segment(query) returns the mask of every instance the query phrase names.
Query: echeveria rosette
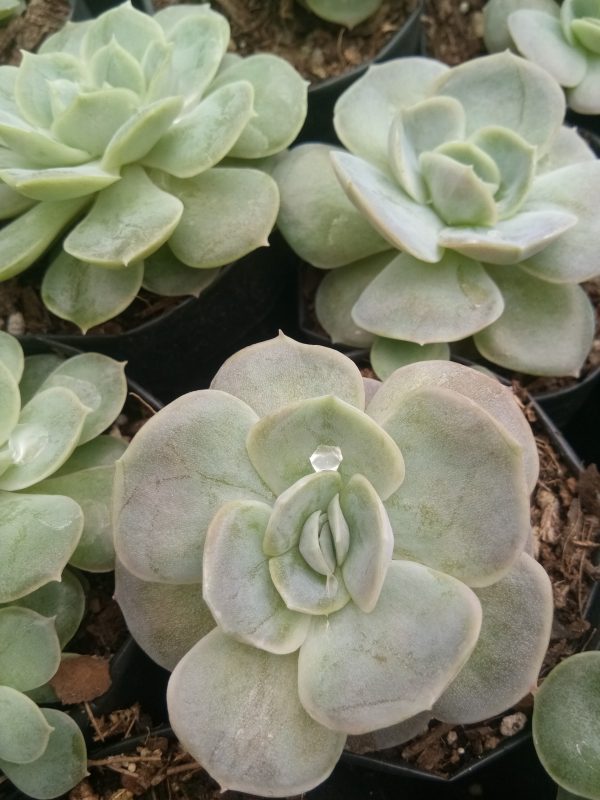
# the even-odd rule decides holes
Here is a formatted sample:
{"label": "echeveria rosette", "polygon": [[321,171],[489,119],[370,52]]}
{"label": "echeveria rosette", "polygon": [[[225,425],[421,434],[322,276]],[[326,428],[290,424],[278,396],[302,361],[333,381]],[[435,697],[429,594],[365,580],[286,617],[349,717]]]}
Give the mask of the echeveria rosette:
{"label": "echeveria rosette", "polygon": [[489,51],[494,52],[510,47],[517,50],[523,56],[548,71],[565,90],[567,103],[574,111],[586,114],[600,114],[600,4],[595,0],[563,0],[562,5],[552,0],[490,0],[484,8],[484,40]]}
{"label": "echeveria rosette", "polygon": [[284,60],[264,53],[244,59],[226,54],[230,28],[225,18],[203,5],[170,6],[151,17],[124,3],[87,22],[70,23],[45,41],[38,54],[24,53],[20,67],[0,66],[0,216],[12,220],[1,231],[0,281],[16,275],[35,262],[61,233],[66,233],[62,251],[53,259],[42,281],[42,298],[50,310],[86,329],[116,315],[130,304],[142,286],[164,294],[198,294],[215,276],[218,268],[266,244],[278,210],[278,187],[258,163],[288,146],[299,131],[306,113],[306,83]]}
{"label": "echeveria rosette", "polygon": [[505,53],[475,60],[453,68],[433,60],[412,57],[374,66],[339,98],[336,106],[335,128],[347,151],[316,144],[300,145],[279,160],[274,173],[281,191],[280,228],[290,244],[306,262],[328,271],[317,292],[315,309],[318,319],[334,341],[361,347],[374,343],[373,364],[385,363],[384,378],[396,363],[444,356],[444,345],[473,336],[480,353],[490,361],[513,370],[544,375],[578,375],[595,335],[593,309],[580,283],[600,273],[600,255],[596,246],[597,210],[600,199],[600,164],[578,134],[563,127],[564,98],[559,86],[543,69],[513,54]]}
{"label": "echeveria rosette", "polygon": [[399,725],[404,735],[434,715],[444,720],[480,719],[501,712],[525,694],[534,682],[548,641],[552,612],[550,582],[541,567],[523,551],[530,535],[529,496],[539,468],[533,436],[509,391],[493,379],[451,362],[435,361],[404,367],[382,384],[369,385],[371,401],[365,402],[365,383],[353,362],[332,349],[300,344],[282,336],[238,352],[222,366],[209,389],[184,395],[154,416],[136,436],[118,463],[115,484],[115,536],[118,559],[116,594],[133,634],[155,660],[174,671],[168,689],[170,722],[182,742],[224,788],[276,797],[304,792],[325,779],[337,761],[347,736]]}

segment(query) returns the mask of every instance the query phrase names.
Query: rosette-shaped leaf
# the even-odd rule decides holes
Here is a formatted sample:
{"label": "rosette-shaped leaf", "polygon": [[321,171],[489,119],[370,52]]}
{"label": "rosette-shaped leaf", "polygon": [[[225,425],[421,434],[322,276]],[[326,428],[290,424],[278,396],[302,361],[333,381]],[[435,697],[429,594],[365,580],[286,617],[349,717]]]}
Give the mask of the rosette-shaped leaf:
{"label": "rosette-shaped leaf", "polygon": [[541,68],[508,52],[475,60],[451,69],[435,60],[409,58],[374,66],[342,95],[335,106],[335,129],[347,152],[312,143],[297,148],[278,161],[274,174],[281,189],[280,229],[303,260],[329,271],[318,288],[315,314],[334,341],[362,347],[374,341],[373,362],[383,378],[396,366],[415,360],[444,357],[439,347],[473,335],[478,351],[489,360],[510,369],[544,375],[577,375],[593,342],[594,311],[579,283],[600,274],[600,252],[596,246],[597,210],[600,199],[600,164],[578,134],[563,127],[564,97],[556,82]]}
{"label": "rosette-shaped leaf", "polygon": [[563,0],[562,4],[549,0],[489,0],[484,9],[484,39],[490,53],[510,47],[516,50],[526,58],[548,71],[565,90],[568,105],[575,111],[585,114],[600,114],[600,5],[594,0]]}
{"label": "rosette-shaped leaf", "polygon": [[343,25],[349,28],[351,28],[362,22],[377,11],[382,4],[382,0],[300,0],[301,4],[303,5],[313,13],[325,20]]}
{"label": "rosette-shaped leaf", "polygon": [[222,366],[209,389],[184,395],[151,418],[116,464],[114,529],[118,559],[117,594],[133,634],[153,658],[174,670],[167,692],[171,724],[183,743],[224,788],[272,796],[289,796],[313,788],[331,772],[348,737],[395,726],[394,735],[409,735],[436,714],[442,719],[480,719],[501,712],[530,690],[547,646],[552,613],[550,583],[542,568],[523,551],[529,535],[529,494],[537,477],[537,455],[532,435],[509,391],[493,379],[451,362],[433,361],[399,369],[365,401],[365,384],[355,364],[335,350],[297,343],[283,336],[241,350]]}
{"label": "rosette-shaped leaf", "polygon": [[286,61],[264,53],[243,60],[225,55],[230,36],[227,20],[204,5],[171,6],[151,17],[125,3],[88,22],[71,23],[45,41],[38,54],[24,53],[21,65],[0,67],[0,185],[2,218],[13,220],[1,230],[0,281],[26,270],[64,231],[64,248],[48,267],[42,283],[42,298],[51,311],[76,323],[84,330],[119,313],[132,302],[141,285],[164,294],[198,294],[216,274],[216,269],[266,243],[278,210],[278,190],[272,178],[252,165],[259,159],[279,152],[296,137],[306,114],[306,84]]}
{"label": "rosette-shaped leaf", "polygon": [[60,711],[39,709],[35,701],[59,668],[61,650],[76,632],[84,613],[85,593],[76,575],[64,567],[69,563],[90,571],[107,571],[114,565],[110,504],[115,460],[125,451],[124,441],[102,434],[119,414],[127,393],[123,365],[105,356],[91,353],[64,359],[51,353],[26,357],[16,339],[0,331],[0,770],[28,796],[46,799],[64,794],[86,775],[86,753],[84,739],[76,724]]}

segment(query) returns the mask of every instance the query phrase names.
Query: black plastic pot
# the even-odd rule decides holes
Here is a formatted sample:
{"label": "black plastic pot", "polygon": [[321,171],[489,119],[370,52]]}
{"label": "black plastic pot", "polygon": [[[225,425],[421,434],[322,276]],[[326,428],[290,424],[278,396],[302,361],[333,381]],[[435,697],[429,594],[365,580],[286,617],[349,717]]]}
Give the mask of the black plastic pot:
{"label": "black plastic pot", "polygon": [[290,268],[282,252],[282,241],[278,234],[272,234],[270,247],[257,250],[225,268],[213,283],[197,297],[183,299],[178,305],[158,317],[122,334],[85,335],[71,334],[50,334],[43,336],[23,336],[20,341],[25,345],[33,339],[65,345],[84,351],[96,351],[127,362],[127,373],[134,380],[146,387],[163,402],[167,402],[192,389],[205,388],[223,361],[243,346],[276,335],[278,329],[286,326],[286,317],[291,296]]}
{"label": "black plastic pot", "polygon": [[333,109],[338,97],[373,64],[388,61],[395,58],[421,53],[423,34],[421,20],[424,10],[424,0],[417,0],[415,7],[402,27],[381,50],[373,60],[352,69],[340,75],[312,84],[308,91],[308,113],[305,123],[298,136],[297,142],[317,141],[339,145],[339,141],[333,127]]}

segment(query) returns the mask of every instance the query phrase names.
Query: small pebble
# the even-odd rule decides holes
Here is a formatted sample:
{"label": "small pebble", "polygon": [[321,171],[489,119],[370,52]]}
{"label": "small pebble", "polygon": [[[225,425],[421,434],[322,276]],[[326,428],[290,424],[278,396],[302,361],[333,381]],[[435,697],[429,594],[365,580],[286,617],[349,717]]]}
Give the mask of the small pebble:
{"label": "small pebble", "polygon": [[456,731],[452,730],[446,735],[446,740],[449,745],[451,745],[455,744],[458,738]]}
{"label": "small pebble", "polygon": [[137,772],[136,771],[136,764],[132,762],[130,762],[127,766],[128,771],[131,773]]}
{"label": "small pebble", "polygon": [[470,3],[465,0],[462,1],[459,6],[459,10],[461,14],[466,15],[470,10]]}
{"label": "small pebble", "polygon": [[13,312],[8,317],[6,327],[6,331],[10,334],[16,336],[23,335],[25,332],[25,320],[23,314],[20,312]]}
{"label": "small pebble", "polygon": [[500,729],[501,734],[505,736],[513,736],[524,728],[527,722],[527,716],[522,712],[517,712],[517,713],[504,717],[501,722]]}

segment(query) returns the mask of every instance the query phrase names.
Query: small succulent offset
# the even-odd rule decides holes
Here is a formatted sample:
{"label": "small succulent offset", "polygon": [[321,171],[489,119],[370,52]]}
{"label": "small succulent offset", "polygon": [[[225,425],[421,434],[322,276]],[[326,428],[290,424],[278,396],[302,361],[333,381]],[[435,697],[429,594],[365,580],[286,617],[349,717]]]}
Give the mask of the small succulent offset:
{"label": "small succulent offset", "polygon": [[473,335],[476,347],[485,358],[506,368],[541,375],[578,375],[595,335],[593,307],[579,283],[600,274],[597,209],[600,202],[600,163],[577,133],[562,126],[566,101],[560,88],[544,69],[510,53],[479,58],[453,68],[432,59],[406,58],[374,66],[339,98],[335,111],[335,129],[348,152],[317,144],[302,145],[279,159],[274,174],[281,191],[280,229],[294,250],[308,263],[330,271],[320,285],[316,299],[316,316],[334,341],[362,347],[373,343],[371,360],[376,370],[384,363],[383,378],[395,362],[445,356],[447,344]]}
{"label": "small succulent offset", "polygon": [[171,6],[151,17],[124,3],[93,20],[69,24],[45,41],[38,54],[24,53],[20,67],[0,66],[0,218],[13,220],[0,231],[0,281],[19,274],[38,259],[65,230],[63,249],[52,261],[42,282],[42,298],[50,310],[86,329],[117,314],[129,305],[142,285],[163,295],[196,294],[214,278],[218,268],[267,243],[278,209],[277,184],[259,167],[258,160],[281,151],[296,137],[306,114],[306,84],[286,61],[264,53],[244,59],[226,54],[230,30],[226,19],[203,5]]}
{"label": "small succulent offset", "polygon": [[403,367],[385,382],[365,381],[352,361],[332,349],[300,344],[282,336],[239,351],[222,366],[209,389],[184,395],[159,412],[136,436],[116,466],[115,517],[117,596],[133,635],[154,659],[173,671],[168,690],[169,720],[182,742],[223,787],[268,796],[286,796],[306,791],[328,777],[349,736],[387,729],[382,735],[399,742],[421,731],[430,718],[467,723],[503,712],[534,686],[549,637],[552,614],[551,587],[546,573],[525,551],[530,539],[529,496],[538,472],[537,450],[528,426],[509,391],[492,378],[452,362],[434,361]]}
{"label": "small succulent offset", "polygon": [[484,9],[484,39],[489,52],[495,52],[511,47],[549,72],[565,90],[568,105],[575,111],[585,114],[600,114],[600,4],[594,0],[565,0],[560,4],[551,0],[489,0]]}
{"label": "small succulent offset", "polygon": [[325,20],[352,28],[364,21],[378,10],[382,4],[383,0],[299,0],[308,10]]}
{"label": "small succulent offset", "polygon": [[535,696],[533,719],[533,740],[539,758],[543,766],[560,788],[556,800],[575,800],[580,797],[589,800],[600,800],[600,655],[599,651],[591,651],[570,656],[552,670]]}
{"label": "small succulent offset", "polygon": [[121,410],[127,390],[122,365],[106,357],[91,353],[64,359],[51,353],[25,357],[17,340],[0,331],[0,643],[0,770],[27,795],[45,799],[65,793],[86,774],[86,748],[79,727],[64,713],[55,709],[40,709],[35,701],[49,700],[47,684],[59,668],[62,647],[72,638],[84,614],[85,594],[76,574],[66,569],[67,563],[93,572],[113,569],[114,559],[110,521],[110,503],[114,463],[127,446],[119,439],[99,434],[111,425]]}

